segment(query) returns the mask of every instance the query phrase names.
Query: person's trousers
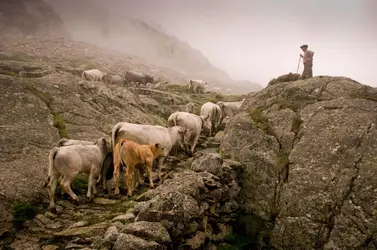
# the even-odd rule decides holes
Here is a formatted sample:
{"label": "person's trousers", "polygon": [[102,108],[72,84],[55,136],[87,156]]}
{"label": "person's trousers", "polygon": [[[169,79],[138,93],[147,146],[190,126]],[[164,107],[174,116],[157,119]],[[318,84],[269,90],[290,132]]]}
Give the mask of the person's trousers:
{"label": "person's trousers", "polygon": [[304,63],[304,69],[301,77],[304,79],[306,78],[310,78],[314,76],[313,75],[312,69],[313,65],[312,61],[308,61]]}

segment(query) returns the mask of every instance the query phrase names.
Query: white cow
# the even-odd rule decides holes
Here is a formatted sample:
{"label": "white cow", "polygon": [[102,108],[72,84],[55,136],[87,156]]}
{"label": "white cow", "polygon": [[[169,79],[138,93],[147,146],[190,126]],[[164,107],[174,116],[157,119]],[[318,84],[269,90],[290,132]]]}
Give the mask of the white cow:
{"label": "white cow", "polygon": [[58,147],[74,145],[93,145],[97,142],[95,141],[91,141],[79,140],[63,138],[61,139],[60,139],[58,143]]}
{"label": "white cow", "polygon": [[62,180],[60,184],[62,188],[75,202],[79,202],[77,195],[72,191],[70,186],[72,182],[80,172],[86,172],[89,176],[87,197],[92,199],[92,194],[96,195],[97,193],[95,182],[95,178],[99,176],[103,163],[103,162],[108,150],[107,142],[105,138],[101,138],[95,145],[75,145],[60,147],[54,147],[49,154],[49,164],[48,177],[44,184],[44,187],[49,187],[50,205],[50,210],[55,213],[56,211],[54,198],[58,179],[62,175]]}
{"label": "white cow", "polygon": [[98,69],[90,69],[92,70],[87,70],[83,71],[82,76],[82,78],[91,81],[101,81],[101,83],[105,75],[105,74]]}
{"label": "white cow", "polygon": [[206,102],[208,103],[203,104],[201,108],[200,116],[204,121],[205,125],[209,130],[209,136],[216,132],[217,128],[220,123],[221,117],[221,110],[219,106],[218,105],[211,102]]}
{"label": "white cow", "polygon": [[[114,126],[112,130],[111,145],[113,150],[116,143],[119,138],[131,140],[137,143],[142,144],[159,143],[164,149],[164,157],[159,158],[158,167],[158,174],[161,182],[161,168],[164,160],[169,154],[173,146],[179,146],[183,149],[185,149],[183,143],[188,135],[187,129],[177,126],[169,128],[164,127],[156,125],[150,125],[136,124],[124,122],[119,122]],[[119,176],[114,176],[114,178],[119,178]],[[117,189],[116,192],[120,192]]]}
{"label": "white cow", "polygon": [[221,102],[223,101],[217,102],[217,104],[221,110],[221,118],[220,122],[221,124],[225,117],[231,117],[237,113],[239,112],[240,108],[243,103],[245,99],[241,100],[243,101],[235,102]]}
{"label": "white cow", "polygon": [[204,124],[204,120],[201,117],[191,113],[185,112],[176,112],[172,114],[171,114],[167,121],[168,123],[168,127],[179,126],[187,129],[188,135],[186,139],[187,139],[184,143],[185,145],[189,144],[191,147],[190,149],[191,153],[194,153],[194,150],[200,135],[202,129]]}
{"label": "white cow", "polygon": [[204,93],[207,85],[207,82],[206,82],[202,80],[190,80],[188,86],[189,92],[193,91],[195,93]]}

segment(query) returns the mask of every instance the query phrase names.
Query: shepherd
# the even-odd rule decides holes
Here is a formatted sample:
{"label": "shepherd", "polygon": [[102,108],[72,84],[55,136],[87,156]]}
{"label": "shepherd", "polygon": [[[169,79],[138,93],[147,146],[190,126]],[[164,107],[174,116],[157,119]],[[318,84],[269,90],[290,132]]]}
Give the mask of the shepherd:
{"label": "shepherd", "polygon": [[300,57],[303,58],[304,69],[301,77],[302,79],[311,78],[313,77],[312,66],[313,68],[313,60],[314,52],[310,50],[308,50],[308,45],[303,45],[300,47],[304,53],[304,55],[300,54]]}

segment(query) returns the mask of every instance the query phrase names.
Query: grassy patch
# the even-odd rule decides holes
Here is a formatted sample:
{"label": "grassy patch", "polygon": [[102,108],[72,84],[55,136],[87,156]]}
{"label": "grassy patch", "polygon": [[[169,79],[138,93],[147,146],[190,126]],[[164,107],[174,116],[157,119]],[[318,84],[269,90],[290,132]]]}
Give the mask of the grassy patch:
{"label": "grassy patch", "polygon": [[53,126],[59,129],[59,134],[60,138],[69,138],[66,129],[66,124],[63,118],[58,113],[54,112],[53,115]]}
{"label": "grassy patch", "polygon": [[279,110],[284,109],[290,109],[294,111],[297,110],[297,107],[296,107],[290,103],[287,99],[280,96],[279,96],[273,100],[268,107],[270,107],[274,105],[277,105],[277,107]]}
{"label": "grassy patch", "polygon": [[280,150],[276,155],[277,158],[276,163],[277,168],[280,170],[287,166],[289,163],[289,153],[288,153],[284,150]]}
{"label": "grassy patch", "polygon": [[264,131],[268,134],[275,137],[276,135],[275,131],[273,129],[270,125],[267,117],[263,114],[263,111],[264,110],[256,108],[258,109],[250,109],[248,112],[250,117],[256,124],[258,128]]}
{"label": "grassy patch", "polygon": [[167,91],[174,92],[184,93],[188,93],[188,87],[187,85],[173,84],[168,84],[166,85]]}
{"label": "grassy patch", "polygon": [[16,77],[19,75],[15,72],[11,71],[6,71],[0,70],[0,74],[4,75],[13,76],[11,77]]}
{"label": "grassy patch", "polygon": [[33,58],[25,54],[21,53],[15,53],[11,54],[0,54],[0,60],[10,60],[15,61],[28,62],[33,61]]}
{"label": "grassy patch", "polygon": [[282,177],[283,182],[287,182],[288,181],[289,173],[289,153],[282,149],[276,154],[276,165],[278,172],[279,170],[279,175],[280,177],[282,173]]}
{"label": "grassy patch", "polygon": [[19,229],[22,228],[23,223],[27,220],[31,220],[35,217],[36,213],[36,208],[32,205],[28,203],[18,203],[18,202],[13,204],[13,223],[15,227],[15,228]]}

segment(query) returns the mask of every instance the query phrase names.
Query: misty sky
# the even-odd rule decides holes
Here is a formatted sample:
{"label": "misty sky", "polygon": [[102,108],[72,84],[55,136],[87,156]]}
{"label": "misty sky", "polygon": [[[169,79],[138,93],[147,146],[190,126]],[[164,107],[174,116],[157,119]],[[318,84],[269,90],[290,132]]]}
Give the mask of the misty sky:
{"label": "misty sky", "polygon": [[[247,79],[257,82],[265,86],[271,78],[290,72],[296,72],[301,44],[308,44],[310,49],[315,52],[313,70],[315,75],[347,76],[366,84],[377,86],[377,51],[375,46],[377,42],[377,0],[234,0],[230,1],[218,0],[160,0],[156,1],[148,0],[116,0],[115,9],[143,20],[150,21],[160,24],[172,35],[177,37],[203,52],[213,64],[227,71],[231,77],[237,80]],[[299,65],[302,73],[303,66]]]}

